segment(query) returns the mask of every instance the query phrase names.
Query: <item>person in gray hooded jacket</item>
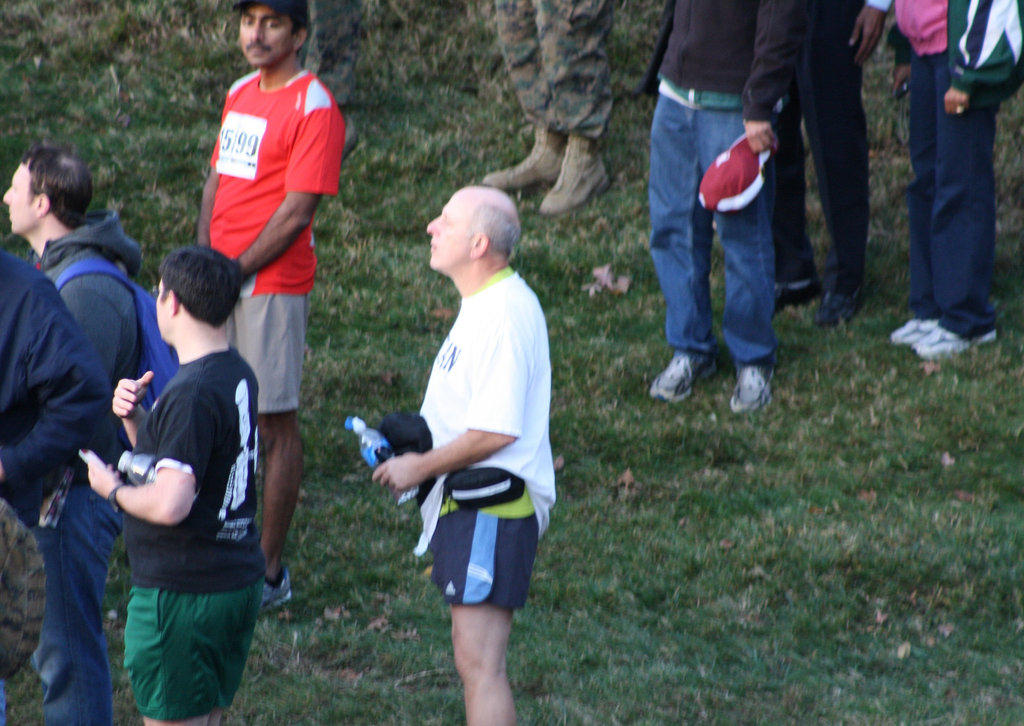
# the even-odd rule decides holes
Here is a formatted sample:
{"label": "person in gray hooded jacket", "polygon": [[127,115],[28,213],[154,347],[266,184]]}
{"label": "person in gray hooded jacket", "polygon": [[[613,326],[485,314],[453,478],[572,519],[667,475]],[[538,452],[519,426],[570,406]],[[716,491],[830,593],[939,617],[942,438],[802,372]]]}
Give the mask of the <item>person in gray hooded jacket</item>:
{"label": "person in gray hooded jacket", "polygon": [[[121,528],[120,516],[91,490],[84,465],[76,460],[63,468],[63,476],[69,484],[62,509],[49,504],[50,516],[34,529],[46,567],[46,606],[40,644],[31,661],[42,679],[46,724],[112,724],[112,689],[101,611],[110,553]],[[120,266],[130,277],[139,273],[142,258],[139,245],[125,234],[116,211],[86,213],[92,197],[92,178],[88,166],[73,150],[42,142],[27,149],[2,200],[9,210],[12,232],[28,240],[42,272],[54,282],[70,264],[89,257],[102,257]],[[85,274],[66,281],[59,294],[101,358],[109,386],[108,397],[119,379],[136,377],[140,347],[133,296],[121,282],[104,274]],[[117,437],[119,421],[109,410],[88,446],[107,461],[116,463],[123,449]]]}

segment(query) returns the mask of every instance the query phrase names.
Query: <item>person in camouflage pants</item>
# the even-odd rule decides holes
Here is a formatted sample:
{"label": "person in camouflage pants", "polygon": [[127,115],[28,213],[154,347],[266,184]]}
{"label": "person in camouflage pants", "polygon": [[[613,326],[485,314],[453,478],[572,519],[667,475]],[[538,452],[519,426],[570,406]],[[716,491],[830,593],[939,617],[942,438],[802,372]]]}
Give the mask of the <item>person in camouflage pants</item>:
{"label": "person in camouflage pants", "polygon": [[482,183],[505,190],[519,189],[541,183],[556,183],[541,204],[540,213],[548,216],[564,213],[581,206],[604,191],[610,183],[597,149],[598,141],[606,132],[612,104],[609,67],[605,44],[612,25],[612,0],[495,0],[498,37],[512,83],[528,119],[535,126],[535,144],[529,156],[516,166],[486,175]]}
{"label": "person in camouflage pants", "polygon": [[343,158],[355,147],[358,137],[350,116],[345,110],[352,103],[356,86],[355,67],[358,59],[359,39],[362,11],[361,0],[308,0],[312,31],[307,44],[307,53],[304,65],[328,87],[342,111],[346,122],[346,134]]}

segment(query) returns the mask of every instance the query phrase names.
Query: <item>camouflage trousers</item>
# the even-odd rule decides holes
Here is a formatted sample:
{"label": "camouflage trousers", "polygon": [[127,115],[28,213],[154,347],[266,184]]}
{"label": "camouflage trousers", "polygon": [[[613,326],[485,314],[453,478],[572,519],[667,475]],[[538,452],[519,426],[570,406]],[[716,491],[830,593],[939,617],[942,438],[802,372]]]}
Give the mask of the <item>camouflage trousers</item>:
{"label": "camouflage trousers", "polygon": [[531,122],[562,133],[570,133],[597,139],[607,130],[612,104],[609,64],[605,44],[612,26],[613,0],[495,0],[498,38],[511,80],[524,111]]}
{"label": "camouflage trousers", "polygon": [[330,90],[338,104],[343,107],[351,103],[355,88],[355,68],[358,56],[359,38],[361,18],[361,0],[309,0],[310,22],[310,36],[307,42],[305,67],[317,75]]}

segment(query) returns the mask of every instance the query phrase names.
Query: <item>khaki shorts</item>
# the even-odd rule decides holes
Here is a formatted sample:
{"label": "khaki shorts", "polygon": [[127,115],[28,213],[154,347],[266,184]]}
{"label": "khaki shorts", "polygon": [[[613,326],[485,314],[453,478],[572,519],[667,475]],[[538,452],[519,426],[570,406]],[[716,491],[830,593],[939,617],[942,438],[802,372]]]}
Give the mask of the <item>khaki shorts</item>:
{"label": "khaki shorts", "polygon": [[271,294],[240,298],[227,322],[227,331],[230,342],[255,371],[259,388],[258,409],[259,414],[289,412],[298,410],[309,306],[309,295]]}

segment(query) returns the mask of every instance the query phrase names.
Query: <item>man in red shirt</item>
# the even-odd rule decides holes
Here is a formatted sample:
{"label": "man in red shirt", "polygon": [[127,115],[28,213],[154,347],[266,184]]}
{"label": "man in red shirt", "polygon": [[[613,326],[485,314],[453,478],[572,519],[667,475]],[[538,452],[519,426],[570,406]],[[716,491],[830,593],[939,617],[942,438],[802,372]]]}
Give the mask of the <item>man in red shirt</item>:
{"label": "man in red shirt", "polygon": [[279,605],[291,598],[290,577],[280,558],[298,497],[303,471],[302,445],[297,415],[309,298],[317,265],[311,224],[320,196],[337,194],[345,125],[333,97],[314,75],[302,69],[298,55],[307,36],[308,13],[306,0],[239,1],[233,6],[240,11],[240,46],[248,62],[257,70],[232,84],[224,106],[219,137],[204,190],[197,228],[197,244],[210,246],[239,261],[245,280],[241,297],[228,323],[229,339],[255,371],[259,382],[258,425],[266,456],[261,545],[267,562],[263,607]]}

